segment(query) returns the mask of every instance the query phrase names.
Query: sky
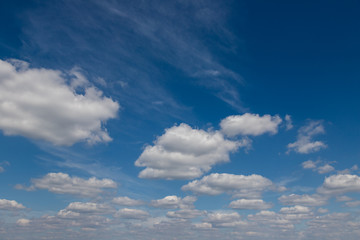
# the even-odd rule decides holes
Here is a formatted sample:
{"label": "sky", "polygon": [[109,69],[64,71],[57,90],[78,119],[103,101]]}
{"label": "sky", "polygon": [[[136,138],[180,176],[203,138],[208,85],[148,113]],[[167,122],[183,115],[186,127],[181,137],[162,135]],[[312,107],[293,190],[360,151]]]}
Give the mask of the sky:
{"label": "sky", "polygon": [[360,126],[359,66],[360,62],[360,2],[355,0],[341,1],[273,1],[257,0],[221,1],[213,0],[183,1],[62,0],[54,1],[0,1],[0,238],[5,240],[72,239],[138,240],[227,239],[254,240],[260,239],[315,240],[360,239]]}

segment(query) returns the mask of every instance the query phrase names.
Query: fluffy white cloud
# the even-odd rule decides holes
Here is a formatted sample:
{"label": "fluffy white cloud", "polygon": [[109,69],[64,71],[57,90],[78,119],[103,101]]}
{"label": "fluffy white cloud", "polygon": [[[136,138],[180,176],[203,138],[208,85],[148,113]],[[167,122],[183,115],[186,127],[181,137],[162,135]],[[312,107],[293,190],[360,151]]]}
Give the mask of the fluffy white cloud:
{"label": "fluffy white cloud", "polygon": [[14,200],[0,199],[0,210],[16,210],[25,209],[25,207],[21,204],[17,202]]}
{"label": "fluffy white cloud", "polygon": [[237,199],[239,200],[232,201],[229,205],[230,208],[237,209],[255,209],[259,210],[264,209],[268,209],[272,207],[272,204],[264,202],[262,199]]}
{"label": "fluffy white cloud", "polygon": [[182,187],[182,190],[187,191],[191,191],[197,194],[216,195],[226,192],[245,198],[251,198],[258,197],[264,190],[273,186],[273,183],[268,179],[259,175],[254,174],[249,176],[241,175],[228,174],[224,173],[221,174],[217,173],[213,173],[199,180],[195,180]]}
{"label": "fluffy white cloud", "polygon": [[319,166],[319,163],[322,163],[319,160],[314,162],[314,161],[309,160],[302,163],[302,167],[305,169],[313,169],[311,170],[316,171],[320,174],[323,174],[328,173],[335,170],[336,169],[332,166],[328,164],[325,164],[321,166]]}
{"label": "fluffy white cloud", "polygon": [[143,201],[139,200],[132,199],[126,196],[124,197],[117,197],[113,198],[112,202],[115,204],[123,206],[136,206],[143,205],[144,203]]}
{"label": "fluffy white cloud", "polygon": [[112,209],[107,205],[98,203],[90,202],[72,202],[67,206],[65,210],[77,213],[87,213],[92,214],[99,213],[103,214],[107,212]]}
{"label": "fluffy white cloud", "polygon": [[324,197],[316,194],[310,195],[305,194],[303,195],[292,194],[290,195],[284,195],[278,198],[280,199],[278,199],[282,204],[289,205],[295,205],[314,206],[321,206],[326,204],[327,202],[327,198]]}
{"label": "fluffy white cloud", "polygon": [[229,116],[221,121],[220,125],[221,127],[221,131],[226,135],[231,137],[239,135],[249,135],[256,136],[261,135],[266,133],[275,134],[278,132],[278,127],[282,120],[279,116],[273,116],[269,115],[259,116],[259,114],[254,114],[246,113],[242,115],[237,115]]}
{"label": "fluffy white cloud", "polygon": [[18,219],[16,223],[18,226],[28,226],[29,225],[31,221],[29,219],[21,218],[22,219]]}
{"label": "fluffy white cloud", "polygon": [[[95,196],[103,192],[103,189],[116,188],[117,184],[113,180],[109,179],[98,179],[94,177],[87,179],[76,177],[72,177],[65,173],[58,172],[60,173],[49,173],[42,178],[32,179],[32,185],[26,189],[30,190],[41,189],[45,189],[51,192],[62,194],[68,194],[84,196],[86,197]],[[18,188],[22,188],[19,185]]]}
{"label": "fluffy white cloud", "polygon": [[301,214],[310,213],[311,211],[309,207],[302,206],[298,205],[291,207],[284,207],[280,209],[280,213],[287,214]]}
{"label": "fluffy white cloud", "polygon": [[305,126],[304,126],[299,129],[297,138],[296,142],[288,144],[287,146],[288,150],[288,152],[292,151],[292,150],[298,153],[305,154],[315,152],[327,147],[327,145],[321,141],[313,141],[312,138],[317,135],[325,133],[325,131],[321,121],[309,121],[309,123]]}
{"label": "fluffy white cloud", "polygon": [[325,178],[323,185],[318,189],[318,192],[324,194],[340,194],[348,192],[360,192],[360,178],[358,175],[344,174],[336,174],[338,175],[333,175]]}
{"label": "fluffy white cloud", "polygon": [[[109,98],[102,96],[102,92],[90,85],[84,76],[76,69],[67,74],[60,71],[45,69],[30,68],[26,62],[15,60],[7,62],[0,60],[0,128],[5,135],[19,135],[34,139],[45,140],[57,145],[71,145],[80,141],[86,141],[92,144],[98,142],[109,142],[111,139],[103,125],[109,119],[116,117],[119,107],[118,103]],[[79,88],[85,93],[79,93]]]}
{"label": "fluffy white cloud", "polygon": [[245,221],[241,220],[241,219],[240,215],[236,212],[217,211],[219,212],[217,212],[209,213],[205,219],[202,220],[206,223],[210,223],[213,227],[232,227],[243,226],[247,224]]}
{"label": "fluffy white cloud", "polygon": [[139,173],[139,177],[143,178],[186,179],[190,179],[202,176],[205,172],[209,171],[214,164],[221,163],[229,161],[229,153],[236,150],[241,146],[248,145],[248,140],[241,141],[243,142],[226,140],[220,132],[216,131],[206,131],[192,128],[188,125],[184,123],[165,130],[165,132],[162,136],[158,137],[153,146],[147,146],[135,163],[137,167],[147,167]]}
{"label": "fluffy white cloud", "polygon": [[173,195],[171,196],[167,196],[161,199],[151,201],[151,206],[159,208],[175,209],[179,208],[184,209],[194,208],[193,204],[197,199],[196,197],[192,196],[188,196],[183,198]]}
{"label": "fluffy white cloud", "polygon": [[134,209],[124,208],[119,210],[115,213],[115,217],[127,219],[145,219],[149,217],[149,213],[145,211],[138,209]]}

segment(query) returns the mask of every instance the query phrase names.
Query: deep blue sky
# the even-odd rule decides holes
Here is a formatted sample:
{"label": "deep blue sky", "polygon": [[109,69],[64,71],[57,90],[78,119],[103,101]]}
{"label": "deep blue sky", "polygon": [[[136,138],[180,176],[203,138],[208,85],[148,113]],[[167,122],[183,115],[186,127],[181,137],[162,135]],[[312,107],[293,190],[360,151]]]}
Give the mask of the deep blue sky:
{"label": "deep blue sky", "polygon": [[359,161],[360,121],[359,67],[360,63],[360,1],[135,1],[65,1],[1,1],[0,6],[0,178],[0,233],[6,239],[100,239],[174,239],[279,239],[280,235],[285,239],[358,239],[360,230],[359,208],[360,177],[357,165]]}

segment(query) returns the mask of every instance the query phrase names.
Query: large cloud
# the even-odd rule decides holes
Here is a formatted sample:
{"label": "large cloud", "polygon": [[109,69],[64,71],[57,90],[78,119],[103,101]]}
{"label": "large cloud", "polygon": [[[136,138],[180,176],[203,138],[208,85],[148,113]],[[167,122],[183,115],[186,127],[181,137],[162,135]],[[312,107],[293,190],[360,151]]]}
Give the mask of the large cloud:
{"label": "large cloud", "polygon": [[320,141],[313,141],[313,137],[317,135],[325,133],[325,131],[321,121],[309,121],[307,125],[304,126],[299,129],[297,139],[294,143],[290,143],[287,145],[288,151],[289,152],[292,150],[298,153],[305,154],[315,152],[327,147],[327,146],[324,142]]}
{"label": "large cloud", "polygon": [[199,180],[195,180],[182,187],[182,190],[187,191],[191,191],[197,194],[216,195],[226,192],[245,198],[255,198],[260,196],[262,191],[273,186],[273,183],[268,179],[259,175],[254,174],[248,176],[242,175],[238,175],[223,173],[221,174],[217,173],[213,173]]}
{"label": "large cloud", "polygon": [[[103,189],[116,188],[117,184],[113,180],[109,179],[98,179],[94,177],[87,179],[76,177],[72,177],[67,174],[59,172],[60,173],[49,173],[42,178],[32,179],[32,185],[27,190],[43,189],[47,189],[48,191],[60,194],[67,194],[78,195],[88,197],[95,196],[103,192]],[[20,189],[25,187],[19,185],[20,186],[16,187]]]}
{"label": "large cloud", "polygon": [[240,142],[226,140],[220,132],[216,131],[206,131],[192,128],[188,125],[183,123],[178,126],[172,127],[166,130],[162,136],[158,137],[153,146],[147,146],[139,158],[136,160],[135,165],[139,167],[147,167],[139,173],[139,177],[143,178],[186,179],[190,179],[202,176],[205,172],[209,171],[214,164],[225,162],[229,162],[229,153],[236,150],[240,147],[248,144],[247,139]]}
{"label": "large cloud", "polygon": [[276,134],[278,131],[278,126],[283,120],[278,116],[274,116],[268,115],[260,116],[257,114],[246,113],[242,115],[237,115],[229,116],[221,121],[220,125],[221,127],[221,131],[225,134],[230,137],[240,135],[251,135],[256,136],[261,135],[265,133]]}
{"label": "large cloud", "polygon": [[[28,63],[17,60],[13,60],[8,62],[0,60],[0,128],[5,135],[21,135],[32,139],[45,140],[57,145],[71,145],[80,141],[86,141],[92,144],[98,142],[109,142],[111,139],[103,125],[108,119],[115,118],[120,105],[111,99],[102,96],[102,92],[91,86],[84,76],[80,74],[78,70],[74,70],[67,76],[63,72],[49,69],[29,68]],[[84,93],[79,93],[79,90]]]}
{"label": "large cloud", "polygon": [[340,194],[348,192],[360,192],[360,178],[358,175],[344,174],[336,174],[338,175],[333,175],[329,177],[326,177],[323,184],[318,190],[319,193],[328,194]]}

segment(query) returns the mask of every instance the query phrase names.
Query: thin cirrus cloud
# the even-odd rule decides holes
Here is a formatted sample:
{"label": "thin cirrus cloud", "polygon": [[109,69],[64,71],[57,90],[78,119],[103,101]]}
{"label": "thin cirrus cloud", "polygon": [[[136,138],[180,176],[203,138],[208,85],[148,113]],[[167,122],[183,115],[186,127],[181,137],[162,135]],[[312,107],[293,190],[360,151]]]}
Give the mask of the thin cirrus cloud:
{"label": "thin cirrus cloud", "polygon": [[[0,60],[0,128],[5,135],[20,135],[31,139],[48,141],[56,145],[62,145],[69,146],[81,141],[85,141],[91,144],[102,142],[108,142],[112,140],[107,131],[103,125],[109,119],[115,118],[119,109],[119,104],[108,97],[104,97],[101,91],[90,85],[87,79],[75,68],[67,74],[57,70],[38,68],[30,68],[28,63],[18,60],[14,60],[4,61]],[[80,88],[85,93],[77,93]]]}
{"label": "thin cirrus cloud", "polygon": [[314,142],[313,137],[320,134],[324,134],[325,132],[322,122],[323,121],[309,121],[308,124],[302,127],[298,130],[298,134],[297,139],[294,143],[290,143],[287,145],[288,151],[288,152],[293,151],[294,151],[301,154],[307,154],[319,151],[320,150],[327,147],[327,146],[324,142],[320,141],[315,141]]}
{"label": "thin cirrus cloud", "polygon": [[233,195],[238,197],[249,198],[255,198],[259,197],[264,190],[269,189],[273,187],[273,183],[268,179],[259,175],[254,174],[248,176],[223,173],[213,173],[199,180],[195,180],[181,187],[181,189],[185,191],[190,191],[196,194],[209,195],[217,195],[221,194],[225,192]]}
{"label": "thin cirrus cloud", "polygon": [[230,137],[241,135],[245,135],[258,136],[267,133],[272,134],[276,134],[278,131],[278,126],[282,123],[282,119],[278,116],[265,115],[261,116],[257,114],[246,113],[242,115],[237,115],[229,116],[221,121],[220,125],[221,127],[221,131],[226,135]]}
{"label": "thin cirrus cloud", "polygon": [[93,197],[101,193],[106,189],[113,189],[117,187],[117,184],[113,180],[109,179],[98,179],[94,177],[87,179],[76,177],[72,177],[65,173],[58,172],[60,173],[49,173],[42,178],[32,179],[32,185],[27,188],[21,185],[16,186],[17,189],[33,190],[40,189],[45,189],[51,192],[59,194],[68,194],[81,196],[88,197]]}
{"label": "thin cirrus cloud", "polygon": [[239,147],[248,146],[249,142],[246,138],[241,141],[233,141],[225,139],[223,135],[218,131],[207,131],[199,129],[195,129],[184,123],[167,129],[164,134],[156,139],[153,146],[147,146],[134,164],[139,167],[146,167],[139,174],[139,178],[168,179],[190,179],[199,177],[210,170],[214,164],[229,162],[229,153],[236,151]]}

